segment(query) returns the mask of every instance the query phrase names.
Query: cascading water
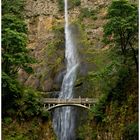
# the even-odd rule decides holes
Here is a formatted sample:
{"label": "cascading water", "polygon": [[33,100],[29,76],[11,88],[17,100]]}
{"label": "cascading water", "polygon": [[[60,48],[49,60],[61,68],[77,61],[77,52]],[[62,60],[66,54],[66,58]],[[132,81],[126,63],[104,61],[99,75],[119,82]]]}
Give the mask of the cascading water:
{"label": "cascading water", "polygon": [[[79,64],[78,59],[77,53],[76,52],[76,48],[73,41],[71,31],[69,27],[68,16],[68,2],[69,1],[65,0],[65,57],[67,61],[67,67],[66,74],[64,77],[62,85],[61,90],[59,97],[61,99],[69,99],[73,98],[73,90],[74,82],[76,78],[76,72]],[[53,117],[53,126],[57,136],[59,140],[74,140],[75,138],[74,127],[75,129],[75,118],[74,111],[72,107],[61,107],[63,108],[59,108],[55,109]]]}

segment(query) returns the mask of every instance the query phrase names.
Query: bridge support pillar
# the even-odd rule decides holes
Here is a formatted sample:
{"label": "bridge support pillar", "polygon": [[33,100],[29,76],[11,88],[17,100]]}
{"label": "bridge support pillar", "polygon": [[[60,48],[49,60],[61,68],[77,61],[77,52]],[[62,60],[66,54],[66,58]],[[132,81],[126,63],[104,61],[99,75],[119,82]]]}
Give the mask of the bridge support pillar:
{"label": "bridge support pillar", "polygon": [[44,104],[44,108],[46,108],[46,104]]}

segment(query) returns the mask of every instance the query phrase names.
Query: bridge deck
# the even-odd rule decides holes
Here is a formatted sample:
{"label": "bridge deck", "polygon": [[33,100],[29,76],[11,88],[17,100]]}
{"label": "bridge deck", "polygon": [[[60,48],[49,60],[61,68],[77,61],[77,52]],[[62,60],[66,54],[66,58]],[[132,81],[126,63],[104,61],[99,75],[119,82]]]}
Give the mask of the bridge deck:
{"label": "bridge deck", "polygon": [[45,104],[94,104],[98,101],[96,99],[88,98],[79,98],[65,99],[51,98],[45,98],[41,100],[43,101],[42,102]]}

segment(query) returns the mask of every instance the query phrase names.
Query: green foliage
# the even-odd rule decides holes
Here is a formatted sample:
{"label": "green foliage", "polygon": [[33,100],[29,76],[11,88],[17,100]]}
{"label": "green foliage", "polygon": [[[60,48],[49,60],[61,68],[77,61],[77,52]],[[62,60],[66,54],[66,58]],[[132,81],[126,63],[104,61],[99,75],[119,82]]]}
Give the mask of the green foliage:
{"label": "green foliage", "polygon": [[37,116],[41,115],[42,111],[41,99],[41,95],[39,94],[40,93],[34,90],[29,88],[25,88],[23,91],[22,96],[18,101],[17,99],[15,103],[16,105],[17,110],[16,114],[17,118],[19,118],[21,120],[27,119],[28,118],[29,119],[35,116]]}
{"label": "green foliage", "polygon": [[3,122],[3,130],[2,128],[3,135],[3,139],[6,140],[38,140],[40,136],[41,126],[40,128],[40,123],[39,119],[33,119],[32,121],[28,121],[26,124],[26,122],[22,122],[18,123],[17,121],[13,121],[7,124],[8,123]]}
{"label": "green foliage", "polygon": [[48,121],[50,118],[50,113],[48,111],[44,110],[43,110],[41,114],[41,118],[45,121]]}
{"label": "green foliage", "polygon": [[64,35],[64,27],[60,26],[54,26],[52,30],[53,30],[55,34],[59,37],[59,35],[63,35],[64,37],[63,33]]}
{"label": "green foliage", "polygon": [[[26,48],[27,42],[27,27],[25,22],[24,19],[22,19],[21,11],[23,6],[24,6],[24,1],[22,0],[15,0],[11,1],[9,0],[5,0],[7,1],[2,1],[3,14],[2,17],[2,66],[3,64],[2,70],[8,74],[9,76],[14,75],[16,74],[20,67],[21,68],[25,69],[27,72],[31,72],[32,71],[30,67],[28,65],[29,63],[33,63],[34,62],[32,58],[30,57],[28,53],[28,49]],[[17,9],[18,13],[16,11]]]}
{"label": "green foliage", "polygon": [[16,134],[14,135],[10,134],[12,135],[7,135],[5,139],[6,140],[29,140],[27,136],[25,136],[22,134]]}
{"label": "green foliage", "polygon": [[125,140],[137,140],[138,138],[138,123],[132,123],[128,125],[125,129],[123,136]]}
{"label": "green foliage", "polygon": [[[56,38],[56,42],[59,42],[57,43],[56,44],[57,48],[58,47],[63,45],[64,43],[64,27],[62,26],[54,26],[53,29],[52,29],[55,34]],[[54,42],[54,44],[55,44],[55,43]]]}
{"label": "green foliage", "polygon": [[58,2],[59,10],[62,11],[64,10],[64,1],[62,0],[58,0]]}
{"label": "green foliage", "polygon": [[[138,55],[136,47],[136,45],[135,45],[138,39],[138,9],[136,5],[130,3],[126,0],[114,0],[108,9],[108,13],[107,17],[108,21],[104,27],[104,40],[103,40],[106,44],[115,43],[116,47],[118,47],[118,48],[125,57],[124,60],[125,63],[126,61],[126,60],[131,58],[135,63],[136,69],[138,72],[138,60],[137,55]],[[131,54],[130,56],[128,55]],[[130,61],[129,62],[130,64]]]}
{"label": "green foliage", "polygon": [[9,76],[4,72],[2,72],[2,85],[3,89],[8,88],[7,91],[8,89],[12,92],[19,93],[20,91],[20,86],[16,80]]}
{"label": "green foliage", "polygon": [[61,41],[59,40],[54,41],[56,42],[50,42],[50,44],[48,44],[47,52],[48,56],[52,57],[52,54],[54,54],[54,51],[55,53],[61,44]]}
{"label": "green foliage", "polygon": [[[4,72],[2,72],[2,110],[3,118],[6,114],[7,117],[7,115],[10,116],[7,114],[11,114],[11,108],[15,106],[15,105],[14,101],[19,98],[20,98],[20,94],[22,90],[22,89],[19,83],[15,79],[8,75]],[[12,114],[16,112],[15,111],[14,112],[12,108]],[[8,113],[8,111],[10,108],[10,113]],[[7,103],[8,101],[8,105]]]}
{"label": "green foliage", "polygon": [[[119,75],[122,76],[118,81],[116,84],[116,87],[111,89],[108,93],[104,93],[95,107],[92,108],[92,111],[94,124],[93,131],[95,127],[96,127],[98,131],[95,132],[102,138],[102,134],[105,133],[109,133],[112,135],[113,139],[117,138],[120,139],[120,137],[121,137],[126,140],[137,140],[138,138],[138,124],[134,122],[137,120],[137,113],[135,109],[133,108],[137,108],[137,101],[133,99],[132,101],[128,100],[130,94],[132,94],[132,96],[137,98],[137,92],[135,93],[131,93],[132,92],[131,90],[135,90],[136,89],[131,89],[134,86],[129,86],[136,83],[130,83],[130,75],[126,75],[126,73],[124,77],[120,71],[121,74]],[[131,92],[129,94],[129,89],[130,91]],[[129,85],[126,84],[129,83]],[[128,92],[125,91],[128,90]]]}
{"label": "green foliage", "polygon": [[22,0],[12,0],[14,1],[8,0],[3,0],[2,3],[2,53],[2,92],[3,106],[2,104],[3,110],[3,116],[9,114],[8,111],[11,113],[16,113],[12,110],[16,110],[15,107],[16,106],[15,102],[16,100],[22,98],[23,88],[18,82],[17,79],[17,74],[20,68],[24,70],[28,73],[32,73],[33,71],[29,64],[31,64],[35,62],[33,58],[29,55],[29,50],[26,48],[27,44],[27,27],[25,22],[23,18],[22,12],[24,5],[24,1]]}
{"label": "green foliage", "polygon": [[105,110],[107,102],[107,95],[104,95],[99,101],[97,105],[95,107],[94,106],[92,110],[94,117],[94,118],[96,122],[97,123],[101,122],[99,123],[103,122],[103,120],[105,117]]}
{"label": "green foliage", "polygon": [[[88,76],[88,80],[100,91],[100,99],[96,106],[93,109],[93,113],[95,121],[98,123],[104,122],[104,121],[106,117],[105,113],[106,109],[106,106],[110,104],[111,101],[115,102],[117,104],[121,105],[121,101],[122,103],[126,98],[125,94],[122,92],[123,88],[123,84],[129,76],[129,67],[123,63],[122,58],[123,57],[118,57],[117,52],[118,51],[114,48],[108,51],[107,55],[109,62],[104,65],[100,66],[97,71],[93,71],[89,72]],[[96,63],[97,65],[97,62]]]}
{"label": "green foliage", "polygon": [[[105,93],[108,93],[112,88],[116,86],[116,84],[118,81],[120,77],[119,75],[120,71],[122,71],[128,68],[123,64],[122,57],[118,57],[118,55],[116,53],[116,49],[112,49],[102,52],[96,54],[95,52],[94,55],[92,59],[90,61],[96,65],[96,69],[94,71],[90,71],[87,76],[87,79],[93,88],[94,86],[95,88],[94,94],[98,95],[99,96]],[[127,70],[126,71],[126,73],[123,75],[127,74]]]}
{"label": "green foliage", "polygon": [[27,36],[26,34],[27,30],[26,25],[24,21],[18,18],[14,15],[6,14],[8,15],[4,15],[2,19],[2,59],[3,71],[4,71],[8,74],[12,75],[16,73],[20,69],[18,68],[22,68],[24,69],[28,72],[32,72],[31,68],[28,65],[28,63],[32,63],[34,62],[32,58],[29,56],[28,51],[26,47],[27,41]]}
{"label": "green foliage", "polygon": [[13,1],[9,0],[2,0],[2,15],[11,13],[12,14],[17,15],[19,17],[23,17],[23,16],[22,12],[24,8],[24,4],[25,0],[11,0]]}
{"label": "green foliage", "polygon": [[138,9],[136,5],[130,3],[126,0],[113,0],[112,3],[108,9],[108,13],[107,17],[108,21],[104,27],[104,42],[108,44],[112,42],[113,42],[117,45],[115,46],[120,46],[120,48],[123,54],[126,54],[127,50],[130,49],[130,43],[132,43],[133,44],[137,37],[138,31]]}
{"label": "green foliage", "polygon": [[64,57],[64,27],[60,26],[55,26],[53,27],[53,31],[55,34],[55,39],[52,41],[51,41],[48,43],[46,48],[45,49],[46,54],[47,58],[45,63],[46,63],[50,66],[48,67],[52,69],[50,70],[48,70],[55,74],[59,69],[60,67],[60,70],[63,66],[61,65],[63,65]]}
{"label": "green foliage", "polygon": [[73,5],[74,6],[80,6],[81,2],[81,0],[74,0],[72,1]]}
{"label": "green foliage", "polygon": [[4,123],[8,125],[9,124],[12,122],[12,118],[10,117],[5,117],[3,121]]}
{"label": "green foliage", "polygon": [[123,83],[129,79],[126,78],[130,75],[129,74],[128,68],[123,67],[118,67],[118,65],[115,66],[117,67],[111,67],[115,65],[113,64],[108,67],[104,68],[106,69],[100,73],[96,74],[98,75],[93,75],[96,77],[97,76],[98,79],[102,81],[102,83],[106,83],[101,85],[103,86],[101,87],[102,91],[102,95],[98,103],[93,109],[94,116],[97,123],[100,122],[102,122],[105,118],[105,112],[106,106],[110,104],[111,101],[116,102],[118,106],[122,104],[125,99],[126,101],[126,96],[124,92],[123,91]]}
{"label": "green foliage", "polygon": [[80,17],[81,19],[86,18],[91,18],[95,20],[97,19],[96,14],[97,13],[93,10],[86,8],[82,8],[80,12]]}
{"label": "green foliage", "polygon": [[[9,87],[11,92],[6,94],[6,96],[4,93],[3,102],[3,112],[4,116],[9,116],[13,118],[15,118],[19,120],[29,120],[35,116],[42,117],[43,111],[42,107],[44,106],[41,103],[41,97],[40,93],[30,88],[24,88],[22,85],[22,87],[17,83],[12,83],[12,82],[16,82],[14,80],[11,82],[10,80],[10,82],[6,79],[9,83],[6,84],[9,84],[7,87]],[[4,83],[5,85],[6,83],[6,81],[5,80]],[[7,103],[8,101],[8,105]]]}
{"label": "green foliage", "polygon": [[[138,20],[138,10],[136,6],[132,4],[125,0],[114,0],[111,5],[108,9],[108,13],[107,17],[108,21],[104,28],[105,35],[109,35],[114,34],[114,39],[121,39],[121,32],[123,36],[123,34],[126,33],[124,37],[126,38],[128,35],[128,33],[132,35],[136,35],[135,34],[138,30],[137,24]],[[120,40],[119,41],[120,43]]]}
{"label": "green foliage", "polygon": [[15,31],[19,32],[24,33],[26,34],[27,32],[27,28],[26,24],[24,20],[20,20],[22,19],[18,17],[17,16],[10,13],[6,13],[8,14],[4,14],[2,17],[2,28],[4,29],[8,28]]}

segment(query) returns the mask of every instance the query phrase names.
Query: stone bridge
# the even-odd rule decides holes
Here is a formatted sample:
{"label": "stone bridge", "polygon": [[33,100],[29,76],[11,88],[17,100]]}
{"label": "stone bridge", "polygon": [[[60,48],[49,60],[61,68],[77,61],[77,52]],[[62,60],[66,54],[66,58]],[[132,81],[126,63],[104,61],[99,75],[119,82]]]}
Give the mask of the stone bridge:
{"label": "stone bridge", "polygon": [[56,108],[66,106],[72,106],[81,107],[86,109],[90,109],[90,107],[96,104],[97,100],[92,98],[77,98],[67,99],[51,98],[44,98],[43,97],[42,102],[44,105],[44,110],[45,108],[48,112],[49,111]]}

